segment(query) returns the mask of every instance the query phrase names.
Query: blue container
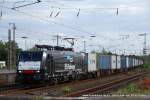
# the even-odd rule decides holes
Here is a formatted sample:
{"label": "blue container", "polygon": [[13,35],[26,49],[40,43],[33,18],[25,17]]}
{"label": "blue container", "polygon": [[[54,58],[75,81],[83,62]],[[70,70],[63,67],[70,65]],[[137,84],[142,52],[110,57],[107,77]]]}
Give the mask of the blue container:
{"label": "blue container", "polygon": [[100,69],[111,69],[111,55],[100,55],[99,58],[100,62],[99,65]]}
{"label": "blue container", "polygon": [[127,67],[127,60],[125,56],[121,56],[121,69],[126,69]]}
{"label": "blue container", "polygon": [[132,58],[132,66],[130,67],[134,67],[134,62],[135,64],[134,59],[135,58]]}
{"label": "blue container", "polygon": [[88,70],[88,53],[85,53],[84,56],[84,63],[86,68],[85,68],[87,72]]}
{"label": "blue container", "polygon": [[129,57],[129,68],[133,67],[133,62],[134,64],[133,59],[132,57]]}

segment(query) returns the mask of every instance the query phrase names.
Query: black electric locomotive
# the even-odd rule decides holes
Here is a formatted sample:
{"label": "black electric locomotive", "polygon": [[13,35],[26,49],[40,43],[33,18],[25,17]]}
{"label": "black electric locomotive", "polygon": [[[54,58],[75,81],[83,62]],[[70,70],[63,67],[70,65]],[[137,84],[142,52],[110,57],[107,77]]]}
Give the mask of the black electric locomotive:
{"label": "black electric locomotive", "polygon": [[[24,51],[20,52],[18,59],[17,70],[17,80],[20,81],[39,81],[46,82],[44,81],[56,82],[56,83],[60,81],[67,81],[71,79],[76,79],[80,77],[78,76],[85,74],[87,71],[87,69],[85,65],[84,57],[85,56],[80,53],[76,53],[70,48],[65,48],[56,46],[56,47],[49,46],[43,45],[37,45],[37,47],[42,49],[43,50],[31,51]],[[43,48],[44,48],[48,49],[44,51]]]}

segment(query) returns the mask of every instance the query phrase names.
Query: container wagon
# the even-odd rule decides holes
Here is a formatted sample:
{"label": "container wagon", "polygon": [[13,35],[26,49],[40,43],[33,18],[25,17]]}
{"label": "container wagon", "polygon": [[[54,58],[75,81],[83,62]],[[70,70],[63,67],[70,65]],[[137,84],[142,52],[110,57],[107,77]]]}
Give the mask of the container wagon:
{"label": "container wagon", "polygon": [[99,66],[101,71],[104,72],[109,73],[109,74],[114,72],[117,68],[117,62],[116,55],[100,55],[99,58]]}

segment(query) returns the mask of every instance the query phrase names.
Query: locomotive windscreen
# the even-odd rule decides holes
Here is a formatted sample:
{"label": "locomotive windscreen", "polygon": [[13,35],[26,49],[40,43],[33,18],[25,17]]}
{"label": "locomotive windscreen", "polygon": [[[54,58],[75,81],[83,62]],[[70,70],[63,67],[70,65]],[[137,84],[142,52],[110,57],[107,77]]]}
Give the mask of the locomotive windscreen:
{"label": "locomotive windscreen", "polygon": [[42,59],[42,57],[43,53],[41,52],[21,52],[19,56],[19,61],[41,61]]}
{"label": "locomotive windscreen", "polygon": [[43,54],[43,52],[21,52],[19,56],[18,70],[40,70],[40,66]]}

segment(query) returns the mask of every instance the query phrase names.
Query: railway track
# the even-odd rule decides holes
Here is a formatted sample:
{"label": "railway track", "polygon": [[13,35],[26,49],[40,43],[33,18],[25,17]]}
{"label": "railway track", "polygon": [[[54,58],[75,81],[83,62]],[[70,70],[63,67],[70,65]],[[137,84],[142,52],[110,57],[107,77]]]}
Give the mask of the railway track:
{"label": "railway track", "polygon": [[41,84],[27,84],[13,83],[15,84],[10,84],[2,86],[0,86],[0,95],[9,94],[10,93],[14,93],[18,91],[18,92],[24,90],[33,89],[43,87],[45,86]]}
{"label": "railway track", "polygon": [[[42,86],[43,85],[39,86],[38,85],[33,87],[32,85],[24,85],[20,86],[22,85],[18,86],[16,85],[15,87],[15,84],[13,88],[11,88],[11,86],[8,87],[10,87],[9,89],[4,91],[0,91],[0,95],[10,95],[23,94],[27,94],[34,95],[33,91],[34,92],[36,92],[40,91],[40,92],[44,90],[46,91],[51,90],[53,89],[62,87],[67,86],[74,86],[79,85],[83,83],[89,83],[94,81],[101,80],[98,78],[93,78],[95,79],[90,79],[75,81],[75,82],[73,81],[68,83],[64,83],[53,85],[48,85],[48,83],[46,87],[46,85]],[[111,78],[108,78],[111,76],[106,76],[102,78],[105,80],[109,80]],[[110,77],[115,77],[116,79],[116,76],[114,75],[110,75],[112,76]],[[113,80],[115,78],[111,79]]]}
{"label": "railway track", "polygon": [[96,94],[102,94],[106,93],[111,90],[114,89],[115,89],[130,82],[134,81],[140,78],[141,77],[142,77],[149,73],[150,72],[146,72],[138,74],[132,76],[123,78],[121,79],[106,83],[106,84],[99,85],[94,87],[79,91],[72,93],[70,93],[63,96],[68,97],[75,97],[84,96],[88,96]]}
{"label": "railway track", "polygon": [[[25,95],[42,95],[40,94],[34,94],[34,92],[41,92],[45,91],[54,90],[57,88],[59,89],[64,86],[69,86],[76,87],[76,85],[79,85],[80,87],[80,84],[91,83],[89,82],[98,81],[96,80],[101,81],[103,80],[99,78],[94,78],[96,79],[91,79],[76,81],[75,82],[63,83],[55,85],[47,85],[49,84],[45,85],[37,85],[33,84],[33,86],[31,85],[27,85],[23,86],[23,85],[19,87],[20,86],[13,86],[15,87],[11,89],[11,88],[7,90],[3,91],[0,91],[0,95],[7,96],[20,95],[24,94]],[[112,80],[117,80],[117,78],[118,76],[119,80],[121,77],[120,77],[122,74],[123,73],[119,74],[118,73],[117,77],[115,75],[114,76],[116,78],[114,78],[111,80],[109,80],[110,76],[104,77],[105,78],[106,78],[104,83],[103,81],[103,84],[107,82],[110,81],[114,82]],[[65,94],[61,95],[63,94],[59,95],[56,96],[62,96]],[[123,77],[127,76],[125,75],[121,76]],[[70,95],[68,94],[64,96],[68,96],[67,95],[69,96]],[[129,75],[135,74],[133,73]],[[111,75],[112,78],[113,75]],[[102,86],[102,83],[100,83],[101,84]]]}
{"label": "railway track", "polygon": [[[3,88],[3,90],[9,88],[8,90],[2,91],[1,87],[0,88],[1,92],[0,90],[0,95],[9,95],[24,94],[32,94],[33,91],[40,91],[45,90],[50,88],[53,89],[51,88],[56,88],[62,86],[74,84],[74,82],[68,82],[70,83],[65,83],[53,85],[49,84],[42,84],[44,85],[40,84],[35,84],[37,85],[34,84],[30,85],[32,84],[28,84],[24,85],[26,84],[22,85],[18,84],[17,86],[17,84],[11,85],[9,85],[5,87],[2,86]],[[75,84],[79,84],[81,82],[87,82],[91,81],[96,80],[96,78],[94,79],[90,79],[78,81],[75,82]]]}
{"label": "railway track", "polygon": [[9,84],[1,84],[0,87],[0,94],[3,90],[4,91],[15,89],[21,87],[22,85],[18,83],[13,83]]}

